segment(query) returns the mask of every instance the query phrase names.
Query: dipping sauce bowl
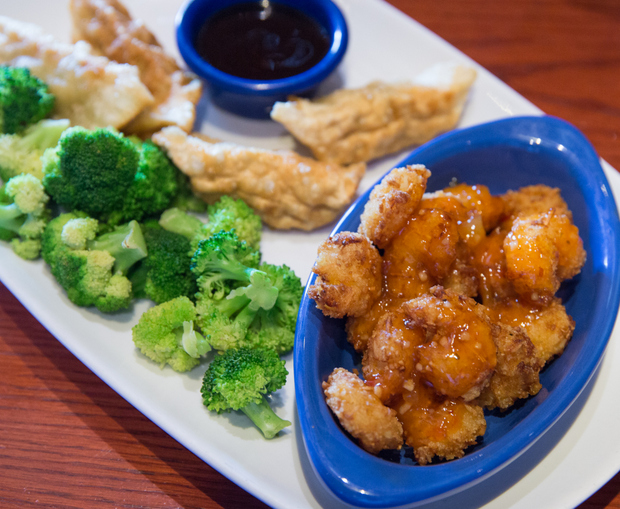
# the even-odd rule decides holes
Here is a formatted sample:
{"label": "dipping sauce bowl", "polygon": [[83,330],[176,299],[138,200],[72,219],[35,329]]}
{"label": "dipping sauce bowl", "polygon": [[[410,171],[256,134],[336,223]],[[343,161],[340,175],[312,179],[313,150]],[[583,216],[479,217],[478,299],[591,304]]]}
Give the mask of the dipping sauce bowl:
{"label": "dipping sauce bowl", "polygon": [[348,32],[345,19],[339,8],[330,0],[189,0],[178,13],[176,23],[176,37],[180,52],[190,69],[206,81],[206,89],[213,103],[233,113],[252,118],[268,118],[271,108],[276,101],[285,101],[289,95],[310,96],[322,81],[334,71],[344,56],[348,42]]}

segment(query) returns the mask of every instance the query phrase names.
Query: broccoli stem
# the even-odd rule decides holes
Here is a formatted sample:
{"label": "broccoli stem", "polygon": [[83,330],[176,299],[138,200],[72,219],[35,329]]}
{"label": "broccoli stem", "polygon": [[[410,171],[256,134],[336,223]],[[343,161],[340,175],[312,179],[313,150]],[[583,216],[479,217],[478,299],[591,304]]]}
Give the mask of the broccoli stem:
{"label": "broccoli stem", "polygon": [[147,252],[146,243],[141,230],[139,223],[135,220],[117,228],[113,231],[102,235],[87,244],[90,250],[101,250],[109,252],[115,259],[114,269],[115,273],[125,275],[131,266],[147,256]]}
{"label": "broccoli stem", "polygon": [[291,422],[278,417],[270,406],[265,397],[262,397],[260,403],[251,403],[242,408],[241,411],[250,418],[255,425],[259,428],[265,437],[265,438],[270,439],[276,436],[279,431],[291,425]]}
{"label": "broccoli stem", "polygon": [[162,213],[159,223],[162,228],[168,231],[182,235],[191,240],[198,232],[203,223],[200,219],[189,214],[178,208],[170,208]]}
{"label": "broccoli stem", "polygon": [[25,219],[24,213],[19,208],[16,204],[12,203],[13,204],[4,205],[0,206],[0,228],[8,230],[17,233],[23,224]]}
{"label": "broccoli stem", "polygon": [[66,119],[45,119],[31,126],[25,130],[23,135],[18,142],[18,147],[24,150],[40,149],[44,149],[56,146],[62,134],[70,125],[70,121]]}

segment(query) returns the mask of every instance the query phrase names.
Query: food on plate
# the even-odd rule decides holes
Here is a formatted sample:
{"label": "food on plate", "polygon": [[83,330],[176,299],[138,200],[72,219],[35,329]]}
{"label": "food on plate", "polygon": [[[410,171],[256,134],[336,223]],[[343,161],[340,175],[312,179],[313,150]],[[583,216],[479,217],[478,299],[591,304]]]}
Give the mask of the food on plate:
{"label": "food on plate", "polygon": [[[580,236],[559,190],[542,185],[526,187],[493,196],[485,186],[457,183],[433,193],[424,193],[430,172],[420,165],[393,169],[373,190],[361,216],[358,232],[339,232],[322,243],[313,270],[317,276],[307,293],[326,316],[345,317],[347,339],[361,356],[362,378],[337,366],[324,384],[326,401],[342,425],[366,450],[373,453],[409,445],[419,465],[429,464],[436,458],[448,460],[462,457],[469,446],[476,444],[487,428],[483,409],[506,411],[521,399],[537,394],[541,388],[539,373],[544,366],[563,351],[574,330],[574,323],[556,294],[561,282],[578,274],[587,259]],[[365,247],[364,258],[381,267],[380,290],[368,275],[370,263],[348,252],[344,240],[351,237]],[[400,442],[385,419],[393,412],[403,428]],[[332,292],[326,292],[326,273],[333,282]],[[376,424],[365,422],[376,414]],[[350,305],[352,299],[361,309]]]}
{"label": "food on plate", "polygon": [[144,218],[160,213],[170,206],[178,190],[178,171],[161,150],[149,141],[142,141],[126,137],[114,130],[104,128],[89,130],[79,127],[72,127],[63,132],[56,147],[45,152],[43,158],[43,182],[47,192],[58,204],[70,210],[79,210],[113,225],[133,220],[140,221]]}
{"label": "food on plate", "polygon": [[123,128],[125,132],[148,135],[166,126],[175,125],[188,132],[192,129],[195,119],[196,105],[202,93],[202,85],[197,77],[179,67],[174,58],[166,53],[157,40],[141,20],[133,19],[125,7],[116,0],[71,0],[70,9],[73,25],[73,39],[87,41],[97,53],[115,62],[130,64],[138,69],[141,82],[146,86],[154,98],[154,102],[146,107]]}
{"label": "food on plate", "polygon": [[46,83],[31,75],[29,69],[6,66],[0,66],[0,133],[13,134],[20,133],[28,126],[48,117],[52,112],[56,96],[50,93]]}
{"label": "food on plate", "polygon": [[178,372],[188,371],[200,364],[201,358],[211,350],[207,339],[193,328],[197,316],[194,304],[189,298],[181,296],[162,303],[149,309],[142,314],[138,322],[132,329],[132,340],[141,353],[161,366],[169,365],[172,369]]}
{"label": "food on plate", "polygon": [[44,119],[28,127],[21,134],[0,134],[0,179],[6,182],[12,177],[26,172],[40,179],[43,178],[42,162],[41,158],[45,150],[56,146],[61,135],[70,125],[67,119]]}
{"label": "food on plate", "polygon": [[389,84],[382,82],[374,82],[362,88],[337,90],[326,96],[315,99],[294,98],[285,102],[278,102],[272,107],[271,118],[280,123],[299,141],[310,148],[317,159],[346,165],[359,162],[366,162],[411,146],[424,143],[440,133],[453,128],[460,118],[470,89],[476,77],[476,71],[472,68],[460,65],[440,64],[423,72],[410,83]]}
{"label": "food on plate", "polygon": [[289,421],[282,419],[275,414],[265,396],[283,387],[288,373],[285,363],[274,350],[258,348],[259,349],[240,348],[226,351],[212,360],[204,375],[201,391],[204,405],[210,410],[219,413],[238,410],[246,414],[268,439],[274,438],[281,430],[291,425]]}
{"label": "food on plate", "polygon": [[345,232],[330,237],[327,241],[321,244],[313,270],[317,275],[316,283],[309,290],[309,296],[317,302],[317,306],[328,316],[339,318],[346,316],[360,316],[368,312],[370,308],[380,295],[382,286],[381,263],[381,256],[368,238],[358,233]]}
{"label": "food on plate", "polygon": [[52,116],[56,118],[65,118],[70,120],[72,124],[86,128],[106,127],[110,126],[119,129],[124,126],[146,107],[154,103],[153,96],[140,79],[137,67],[112,61],[105,57],[95,55],[90,45],[82,41],[72,44],[61,42],[44,33],[38,26],[0,16],[0,64],[28,68],[31,74],[48,84],[49,92],[55,96],[55,104]]}
{"label": "food on plate", "polygon": [[189,135],[177,127],[166,127],[152,136],[153,141],[165,150],[176,166],[190,178],[193,191],[209,203],[224,195],[243,199],[260,216],[264,223],[276,229],[293,229],[312,230],[333,221],[352,200],[365,170],[365,163],[360,163],[345,167],[332,163],[323,163],[290,151],[280,151],[252,148],[225,142],[209,142],[197,135]]}
{"label": "food on plate", "polygon": [[50,211],[48,207],[49,197],[46,193],[40,179],[28,173],[11,177],[1,189],[0,200],[0,240],[9,241],[14,252],[22,258],[29,260],[38,259],[41,249],[41,239],[44,230],[51,217]]}
{"label": "food on plate", "polygon": [[374,393],[358,376],[344,369],[340,368],[334,370],[323,384],[326,402],[346,430],[360,442],[367,451],[377,453],[384,449],[400,449],[403,442],[403,429],[394,409],[386,407]]}
{"label": "food on plate", "polygon": [[280,266],[260,262],[260,253],[238,239],[234,231],[220,232],[199,243],[191,262],[191,269],[196,278],[198,289],[195,297],[198,316],[197,323],[204,334],[208,335],[210,344],[219,351],[242,347],[275,349],[280,354],[291,350],[293,346],[298,308],[303,289],[300,280],[291,269],[284,265]]}
{"label": "food on plate", "polygon": [[61,214],[50,221],[43,232],[42,240],[41,255],[59,284],[67,293],[69,300],[78,306],[85,307],[94,306],[102,312],[110,313],[129,308],[134,297],[131,283],[127,276],[129,269],[147,254],[145,241],[139,224],[135,221],[120,226],[110,232],[99,234],[99,222],[95,219],[76,211]]}

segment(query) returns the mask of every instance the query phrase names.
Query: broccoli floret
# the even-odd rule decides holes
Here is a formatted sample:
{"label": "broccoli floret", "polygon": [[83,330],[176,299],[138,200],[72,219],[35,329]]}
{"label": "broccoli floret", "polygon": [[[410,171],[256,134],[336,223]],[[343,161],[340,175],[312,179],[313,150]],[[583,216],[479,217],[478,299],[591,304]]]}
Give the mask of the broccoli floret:
{"label": "broccoli floret", "polygon": [[208,342],[194,327],[196,312],[193,302],[186,297],[179,297],[151,308],[142,314],[138,322],[132,329],[132,337],[136,346],[143,354],[163,367],[168,363],[175,371],[182,372],[190,370],[200,363],[200,358],[206,354],[210,349]]}
{"label": "broccoli floret", "polygon": [[0,132],[10,134],[20,133],[31,124],[48,117],[54,107],[55,97],[49,92],[47,84],[32,75],[27,68],[0,66]]}
{"label": "broccoli floret", "polygon": [[165,230],[156,223],[143,225],[143,231],[146,243],[148,254],[146,258],[142,260],[141,265],[130,278],[136,290],[136,295],[151,298],[157,305],[184,295],[192,300],[197,289],[195,277],[190,269],[191,257],[189,250],[190,242],[186,237]]}
{"label": "broccoli floret", "polygon": [[224,195],[214,204],[208,206],[208,222],[204,223],[197,218],[177,208],[172,208],[163,212],[159,224],[165,229],[184,235],[192,241],[192,251],[196,250],[199,242],[221,231],[229,231],[234,230],[239,239],[244,241],[251,247],[259,250],[262,231],[262,222],[259,216],[241,199],[236,199]]}
{"label": "broccoli floret", "polygon": [[146,247],[139,224],[134,221],[98,236],[93,235],[101,227],[96,220],[80,212],[63,213],[50,221],[43,234],[41,254],[57,281],[65,290],[69,299],[75,304],[82,307],[94,306],[101,311],[107,313],[115,312],[129,307],[133,298],[132,286],[126,274],[132,265],[146,256]]}
{"label": "broccoli floret", "polygon": [[191,182],[189,177],[180,171],[177,171],[177,193],[170,205],[171,208],[177,208],[185,211],[189,211],[199,213],[203,213],[207,211],[207,203],[203,200],[194,194],[191,186]]}
{"label": "broccoli floret", "polygon": [[288,373],[285,364],[274,350],[241,348],[229,350],[213,359],[204,375],[201,392],[205,406],[210,410],[218,413],[239,410],[246,414],[261,431],[266,438],[271,439],[281,430],[291,425],[289,421],[282,419],[275,414],[265,396],[279,389],[285,384]]}
{"label": "broccoli floret", "polygon": [[0,238],[9,241],[14,252],[24,259],[32,260],[39,257],[41,246],[41,238],[44,230],[50,218],[50,212],[47,206],[49,199],[40,180],[29,174],[23,174],[10,178],[3,187],[0,202]]}
{"label": "broccoli floret", "polygon": [[23,173],[29,173],[40,179],[43,179],[42,162],[41,158],[46,149],[56,146],[61,135],[70,125],[69,121],[64,119],[58,120],[45,119],[29,127],[22,134],[0,134],[0,179],[6,182],[11,178]]}
{"label": "broccoli floret", "polygon": [[126,137],[112,129],[97,129],[92,131],[79,127],[71,127],[63,133],[56,147],[46,150],[43,156],[43,183],[51,197],[59,204],[69,210],[79,210],[96,219],[115,225],[134,219],[140,221],[150,215],[160,214],[169,205],[177,190],[177,170],[158,147],[150,142],[140,142]]}

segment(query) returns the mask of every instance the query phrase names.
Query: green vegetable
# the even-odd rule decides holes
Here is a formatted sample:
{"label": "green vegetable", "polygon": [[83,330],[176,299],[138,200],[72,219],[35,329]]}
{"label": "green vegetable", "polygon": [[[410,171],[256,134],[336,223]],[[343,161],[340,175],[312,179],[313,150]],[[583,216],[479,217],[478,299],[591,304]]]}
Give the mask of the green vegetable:
{"label": "green vegetable", "polygon": [[10,134],[20,133],[30,125],[49,116],[54,107],[55,97],[50,93],[46,84],[31,74],[28,68],[0,66],[0,132]]}
{"label": "green vegetable", "polygon": [[46,149],[56,146],[61,135],[70,125],[69,121],[64,119],[58,120],[46,119],[32,125],[20,134],[0,134],[0,178],[6,182],[12,177],[25,173],[29,173],[40,179],[43,179],[42,162],[41,158]]}
{"label": "green vegetable", "polygon": [[47,206],[49,199],[40,180],[29,174],[23,174],[10,178],[3,187],[0,197],[0,239],[10,241],[12,249],[22,258],[30,260],[38,258],[41,250],[41,238],[44,230],[50,218],[50,212]]}
{"label": "green vegetable", "polygon": [[216,203],[208,206],[208,222],[204,223],[197,218],[177,208],[172,208],[163,212],[159,223],[164,229],[184,235],[192,241],[192,251],[196,250],[199,242],[221,231],[229,231],[234,230],[239,239],[244,241],[251,247],[259,250],[262,231],[262,222],[259,216],[241,199],[236,199],[223,195]]}
{"label": "green vegetable", "polygon": [[266,438],[271,439],[281,430],[291,425],[289,421],[282,419],[275,414],[265,396],[279,389],[285,384],[288,373],[285,367],[285,363],[274,350],[241,348],[227,351],[213,359],[204,375],[201,392],[205,406],[210,410],[218,413],[239,410],[246,414],[261,431]]}
{"label": "green vegetable", "polygon": [[140,221],[149,216],[159,214],[169,206],[177,191],[177,169],[154,143],[127,138],[112,129],[97,129],[93,131],[78,127],[71,127],[63,133],[56,147],[46,150],[43,156],[43,183],[49,195],[59,204],[69,210],[79,210],[96,219],[115,225],[132,220]]}
{"label": "green vegetable", "polygon": [[160,304],[178,297],[183,296],[193,299],[197,289],[195,277],[190,269],[191,256],[190,251],[190,242],[186,237],[165,230],[156,223],[143,225],[143,231],[148,253],[147,257],[141,262],[141,266],[130,278],[135,288],[142,289],[138,295],[148,297],[156,303]]}
{"label": "green vegetable", "polygon": [[111,231],[97,236],[101,226],[98,221],[80,212],[71,212],[62,214],[51,220],[43,232],[41,254],[57,281],[65,290],[69,299],[75,304],[82,307],[94,306],[102,312],[109,313],[129,308],[133,298],[132,285],[126,275],[131,266],[147,255],[146,246],[139,224],[134,220]]}
{"label": "green vegetable", "polygon": [[201,242],[192,260],[192,270],[197,277],[198,290],[196,297],[199,325],[213,347],[219,351],[242,347],[261,348],[266,347],[275,349],[279,353],[284,353],[293,347],[296,318],[302,291],[301,282],[288,267],[265,264],[258,266],[259,254],[237,238],[234,232],[220,232]]}
{"label": "green vegetable", "polygon": [[181,372],[187,371],[200,364],[200,358],[206,354],[210,349],[208,342],[194,327],[196,312],[194,305],[187,297],[179,297],[151,308],[142,314],[138,322],[132,329],[132,337],[135,344],[142,353],[162,367],[168,364],[176,371]]}

